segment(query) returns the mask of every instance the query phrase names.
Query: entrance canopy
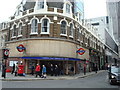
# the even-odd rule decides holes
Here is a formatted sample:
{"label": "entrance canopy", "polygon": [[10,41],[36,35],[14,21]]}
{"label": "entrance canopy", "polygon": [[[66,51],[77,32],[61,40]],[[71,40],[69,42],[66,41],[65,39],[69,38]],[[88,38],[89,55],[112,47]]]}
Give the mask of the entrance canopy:
{"label": "entrance canopy", "polygon": [[62,60],[75,61],[80,61],[80,59],[76,58],[65,58],[53,57],[20,57],[23,59],[34,59],[47,60]]}

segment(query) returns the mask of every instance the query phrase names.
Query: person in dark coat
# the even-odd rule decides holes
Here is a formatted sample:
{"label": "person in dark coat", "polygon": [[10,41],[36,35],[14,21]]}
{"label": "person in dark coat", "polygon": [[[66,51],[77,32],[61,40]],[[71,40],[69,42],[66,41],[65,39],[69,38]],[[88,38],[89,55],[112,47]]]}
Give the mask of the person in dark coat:
{"label": "person in dark coat", "polygon": [[72,65],[71,70],[73,76],[74,73],[74,67]]}
{"label": "person in dark coat", "polygon": [[31,67],[31,74],[34,75],[34,70],[35,68],[33,64]]}
{"label": "person in dark coat", "polygon": [[6,65],[4,63],[2,66],[2,77],[6,78]]}
{"label": "person in dark coat", "polygon": [[54,69],[55,73],[55,76],[58,76],[59,74],[59,69],[57,65],[56,64]]}
{"label": "person in dark coat", "polygon": [[11,74],[13,74],[15,71],[15,62],[13,65]]}
{"label": "person in dark coat", "polygon": [[86,64],[84,64],[84,75],[86,75]]}
{"label": "person in dark coat", "polygon": [[96,73],[97,73],[98,69],[98,68],[96,63],[94,68]]}
{"label": "person in dark coat", "polygon": [[54,73],[54,68],[52,64],[51,64],[50,69],[50,73],[52,77]]}

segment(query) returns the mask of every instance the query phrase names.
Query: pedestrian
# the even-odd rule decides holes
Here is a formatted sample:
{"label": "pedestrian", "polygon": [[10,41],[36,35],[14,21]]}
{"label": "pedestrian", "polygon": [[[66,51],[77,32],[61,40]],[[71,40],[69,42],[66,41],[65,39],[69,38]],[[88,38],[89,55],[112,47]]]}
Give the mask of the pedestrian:
{"label": "pedestrian", "polygon": [[54,70],[54,68],[52,64],[51,64],[50,68],[50,72],[51,76],[53,76]]}
{"label": "pedestrian", "polygon": [[42,72],[42,78],[46,78],[46,69],[45,65],[43,65]]}
{"label": "pedestrian", "polygon": [[71,70],[72,73],[70,74],[74,75],[74,67],[72,65]]}
{"label": "pedestrian", "polygon": [[2,64],[2,77],[6,78],[6,65],[4,64]]}
{"label": "pedestrian", "polygon": [[18,72],[17,72],[19,76],[25,76],[24,70],[24,66],[23,63],[20,63],[20,65],[18,65]]}
{"label": "pedestrian", "polygon": [[94,70],[95,68],[95,73],[97,73],[98,69],[97,64],[95,64]]}
{"label": "pedestrian", "polygon": [[86,64],[84,64],[84,75],[86,75]]}
{"label": "pedestrian", "polygon": [[33,64],[32,63],[31,70],[31,75],[34,75],[34,70],[35,68]]}
{"label": "pedestrian", "polygon": [[15,71],[15,62],[13,65],[11,74],[13,74]]}
{"label": "pedestrian", "polygon": [[18,74],[17,71],[18,73],[18,63],[16,63],[15,66],[15,76],[19,75]]}
{"label": "pedestrian", "polygon": [[72,65],[71,70],[73,73],[74,71],[74,67]]}
{"label": "pedestrian", "polygon": [[36,76],[36,79],[39,74],[39,77],[41,77],[40,72],[41,68],[39,64],[38,63],[35,69],[36,74],[35,78]]}
{"label": "pedestrian", "polygon": [[55,73],[55,76],[58,76],[59,74],[59,69],[57,65],[56,64],[54,69]]}

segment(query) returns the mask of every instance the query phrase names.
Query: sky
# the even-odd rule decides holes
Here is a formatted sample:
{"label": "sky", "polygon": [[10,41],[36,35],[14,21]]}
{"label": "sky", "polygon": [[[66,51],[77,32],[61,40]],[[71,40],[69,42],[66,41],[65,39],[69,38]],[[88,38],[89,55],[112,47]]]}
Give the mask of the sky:
{"label": "sky", "polygon": [[107,15],[106,4],[106,0],[84,0],[84,6],[85,18],[92,18],[97,17],[106,16]]}
{"label": "sky", "polygon": [[[85,7],[84,5],[85,14],[85,18],[94,18],[95,17],[106,16],[106,0],[84,0],[84,3]],[[16,6],[23,0],[1,0],[0,5],[0,22],[5,21],[11,16],[13,16],[15,12],[16,8]]]}

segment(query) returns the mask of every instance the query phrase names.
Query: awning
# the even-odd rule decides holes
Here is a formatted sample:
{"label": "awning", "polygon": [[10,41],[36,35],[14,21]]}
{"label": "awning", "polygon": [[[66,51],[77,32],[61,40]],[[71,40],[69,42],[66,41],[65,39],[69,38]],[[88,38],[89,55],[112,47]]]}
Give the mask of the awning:
{"label": "awning", "polygon": [[56,57],[20,57],[23,59],[32,59],[45,60],[62,60],[75,61],[80,61],[80,59],[76,58],[68,58]]}

